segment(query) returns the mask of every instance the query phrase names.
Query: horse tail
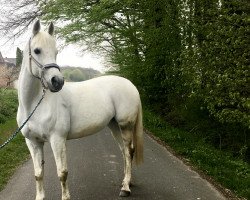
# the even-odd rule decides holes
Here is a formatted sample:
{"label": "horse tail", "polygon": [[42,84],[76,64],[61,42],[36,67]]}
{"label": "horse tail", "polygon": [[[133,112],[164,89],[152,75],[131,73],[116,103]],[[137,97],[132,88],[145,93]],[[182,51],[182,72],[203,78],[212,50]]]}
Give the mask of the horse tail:
{"label": "horse tail", "polygon": [[135,130],[133,136],[133,144],[135,151],[135,161],[137,165],[143,163],[143,130],[142,113],[142,109],[141,102],[139,106],[136,122],[135,125]]}

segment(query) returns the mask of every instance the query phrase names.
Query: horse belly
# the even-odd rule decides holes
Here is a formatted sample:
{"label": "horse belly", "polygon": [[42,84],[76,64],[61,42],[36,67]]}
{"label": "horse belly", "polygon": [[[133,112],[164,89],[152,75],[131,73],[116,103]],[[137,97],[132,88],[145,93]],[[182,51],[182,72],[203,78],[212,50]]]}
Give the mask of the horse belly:
{"label": "horse belly", "polygon": [[84,102],[85,103],[80,104],[79,103],[77,107],[72,108],[71,115],[70,124],[70,130],[68,135],[68,139],[74,139],[83,137],[89,135],[93,134],[101,130],[105,127],[107,126],[107,125],[114,116],[115,111],[111,103],[106,103],[111,101],[103,101],[102,103],[95,101],[91,100],[93,101],[87,101],[90,102],[88,104]]}
{"label": "horse belly", "polygon": [[76,122],[72,123],[71,129],[68,135],[67,139],[75,139],[83,137],[94,134],[100,131],[104,128],[105,128],[112,118],[113,117],[108,117],[101,119],[94,119],[88,118],[88,119],[84,117],[83,120],[79,120]]}

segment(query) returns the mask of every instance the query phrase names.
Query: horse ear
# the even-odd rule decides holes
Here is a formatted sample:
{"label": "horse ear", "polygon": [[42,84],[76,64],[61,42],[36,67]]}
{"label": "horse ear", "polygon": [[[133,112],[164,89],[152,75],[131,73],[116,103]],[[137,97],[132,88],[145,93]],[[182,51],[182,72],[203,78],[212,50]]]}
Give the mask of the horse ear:
{"label": "horse ear", "polygon": [[54,26],[52,22],[51,22],[49,26],[48,33],[51,35],[53,35],[54,31]]}
{"label": "horse ear", "polygon": [[33,28],[33,35],[35,36],[40,30],[41,29],[40,20],[37,20],[34,25]]}

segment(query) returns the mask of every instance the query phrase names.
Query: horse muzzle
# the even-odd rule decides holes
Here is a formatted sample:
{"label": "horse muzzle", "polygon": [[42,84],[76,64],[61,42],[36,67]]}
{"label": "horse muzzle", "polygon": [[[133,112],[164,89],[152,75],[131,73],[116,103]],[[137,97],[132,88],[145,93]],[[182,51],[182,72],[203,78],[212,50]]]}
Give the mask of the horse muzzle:
{"label": "horse muzzle", "polygon": [[[52,92],[57,92],[61,90],[64,84],[64,77],[61,75],[60,68],[57,64],[53,63],[51,63],[43,66],[42,75],[42,84],[43,84],[45,88],[47,88]],[[51,69],[58,69],[57,71],[53,70]],[[53,74],[55,75],[52,75]],[[45,84],[46,83],[48,84]]]}
{"label": "horse muzzle", "polygon": [[51,79],[50,84],[48,84],[48,86],[51,92],[57,92],[61,90],[64,84],[64,78],[62,77],[57,76],[53,76]]}

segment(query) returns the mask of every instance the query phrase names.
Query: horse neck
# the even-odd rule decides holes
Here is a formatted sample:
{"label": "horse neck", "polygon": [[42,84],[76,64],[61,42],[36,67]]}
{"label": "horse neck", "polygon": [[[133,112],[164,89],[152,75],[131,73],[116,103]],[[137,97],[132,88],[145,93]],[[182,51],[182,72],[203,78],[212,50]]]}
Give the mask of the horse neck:
{"label": "horse neck", "polygon": [[18,92],[19,105],[23,107],[25,111],[29,112],[34,108],[34,104],[36,104],[41,96],[42,96],[42,88],[40,80],[34,77],[29,71],[29,61],[28,54],[26,57],[24,54],[24,57],[21,70],[19,77]]}

